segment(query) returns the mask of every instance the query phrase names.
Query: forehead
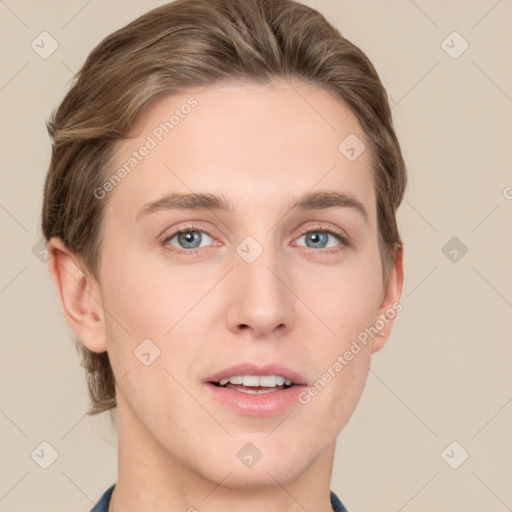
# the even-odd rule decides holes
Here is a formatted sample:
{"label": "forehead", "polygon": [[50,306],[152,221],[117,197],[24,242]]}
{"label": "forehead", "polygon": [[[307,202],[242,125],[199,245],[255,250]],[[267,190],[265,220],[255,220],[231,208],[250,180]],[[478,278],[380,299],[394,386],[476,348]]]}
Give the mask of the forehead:
{"label": "forehead", "polygon": [[273,82],[267,85],[224,83],[167,96],[152,105],[145,113],[134,130],[135,136],[118,143],[109,176],[124,168],[123,178],[117,181],[107,208],[114,211],[122,206],[124,213],[135,217],[140,206],[167,193],[178,191],[186,193],[212,193],[227,197],[235,210],[243,208],[266,209],[290,201],[290,197],[321,189],[349,191],[367,206],[370,219],[375,216],[373,183],[368,142],[356,117],[344,103],[327,90],[302,82]]}

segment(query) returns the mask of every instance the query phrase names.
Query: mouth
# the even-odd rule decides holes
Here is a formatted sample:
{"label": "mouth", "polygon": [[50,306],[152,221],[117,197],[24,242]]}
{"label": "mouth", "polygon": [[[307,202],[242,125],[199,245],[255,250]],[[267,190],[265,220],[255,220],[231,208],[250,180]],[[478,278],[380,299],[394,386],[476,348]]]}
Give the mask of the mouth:
{"label": "mouth", "polygon": [[236,375],[234,376],[226,377],[217,382],[209,382],[214,386],[226,389],[230,389],[236,391],[249,394],[260,394],[277,392],[295,386],[294,382],[280,375]]}
{"label": "mouth", "polygon": [[281,414],[298,402],[298,395],[307,385],[306,380],[298,373],[280,364],[267,364],[260,366],[250,363],[243,363],[231,367],[209,376],[203,381],[211,397],[231,410],[239,414],[250,416],[271,416]]}

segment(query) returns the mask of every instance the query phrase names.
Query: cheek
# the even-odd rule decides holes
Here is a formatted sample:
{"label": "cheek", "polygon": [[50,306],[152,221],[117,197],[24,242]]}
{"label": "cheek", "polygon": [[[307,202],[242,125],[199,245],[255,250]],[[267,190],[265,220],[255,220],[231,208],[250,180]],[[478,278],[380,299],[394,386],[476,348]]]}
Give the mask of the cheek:
{"label": "cheek", "polygon": [[[378,318],[376,314],[379,306],[382,289],[380,261],[377,248],[375,250],[354,256],[344,265],[333,267],[324,275],[325,269],[313,276],[318,284],[316,291],[308,293],[308,304],[322,321],[316,329],[315,351],[317,355],[315,389],[311,394],[319,396],[304,397],[304,403],[311,399],[319,408],[326,407],[337,417],[337,424],[342,425],[347,421],[361,395],[369,372],[371,357],[371,341],[376,332],[371,330]],[[317,410],[318,419],[322,419],[322,414]]]}
{"label": "cheek", "polygon": [[102,296],[105,310],[112,320],[121,325],[134,338],[163,339],[165,334],[184,313],[184,306],[190,303],[194,295],[193,288],[184,286],[180,278],[180,269],[174,269],[172,273],[172,279],[160,268],[153,268],[150,260],[127,255],[122,255],[112,251],[109,258],[113,261],[117,261],[116,265],[111,266],[111,272],[106,266],[103,270],[102,287]]}
{"label": "cheek", "polygon": [[370,367],[371,355],[370,347],[355,343],[356,345],[352,344],[350,348],[343,353],[341,358],[337,362],[341,365],[336,368],[341,369],[336,379],[337,381],[333,387],[334,396],[332,397],[334,405],[333,408],[339,425],[345,425],[352,414],[361,396],[366,383]]}
{"label": "cheek", "polygon": [[322,340],[330,340],[329,345],[335,345],[338,350],[343,348],[347,341],[351,340],[375,322],[382,292],[380,260],[376,249],[364,254],[360,253],[351,255],[346,261],[338,266],[320,269],[314,275],[309,269],[308,276],[308,282],[317,284],[316,289],[310,286],[307,291],[308,303],[318,316],[324,323]]}

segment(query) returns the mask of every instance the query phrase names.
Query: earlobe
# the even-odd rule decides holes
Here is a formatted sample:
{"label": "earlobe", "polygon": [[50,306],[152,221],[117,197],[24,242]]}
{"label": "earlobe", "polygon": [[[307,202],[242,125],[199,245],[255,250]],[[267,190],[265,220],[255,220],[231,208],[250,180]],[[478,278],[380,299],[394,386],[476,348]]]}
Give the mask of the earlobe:
{"label": "earlobe", "polygon": [[99,287],[95,279],[84,271],[79,263],[80,259],[69,250],[61,239],[55,237],[46,243],[49,256],[48,267],[67,323],[86,347],[90,350],[98,353],[106,351],[106,342],[104,316]]}
{"label": "earlobe", "polygon": [[403,248],[401,244],[397,244],[393,254],[393,262],[383,297],[376,320],[376,324],[380,330],[381,335],[375,337],[372,344],[372,352],[376,352],[382,348],[388,339],[396,316],[402,307],[400,301],[403,283]]}

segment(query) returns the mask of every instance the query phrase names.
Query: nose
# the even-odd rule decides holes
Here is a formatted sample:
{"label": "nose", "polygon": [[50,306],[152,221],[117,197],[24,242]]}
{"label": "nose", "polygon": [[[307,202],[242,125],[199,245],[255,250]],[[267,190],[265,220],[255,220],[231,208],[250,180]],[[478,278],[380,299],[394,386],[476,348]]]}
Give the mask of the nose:
{"label": "nose", "polygon": [[226,321],[229,329],[239,335],[246,332],[259,339],[275,336],[281,336],[293,328],[294,320],[294,295],[290,286],[291,273],[290,268],[286,263],[282,254],[265,247],[262,253],[256,260],[250,263],[234,253],[234,267],[226,284],[229,288],[228,308],[226,314]]}

